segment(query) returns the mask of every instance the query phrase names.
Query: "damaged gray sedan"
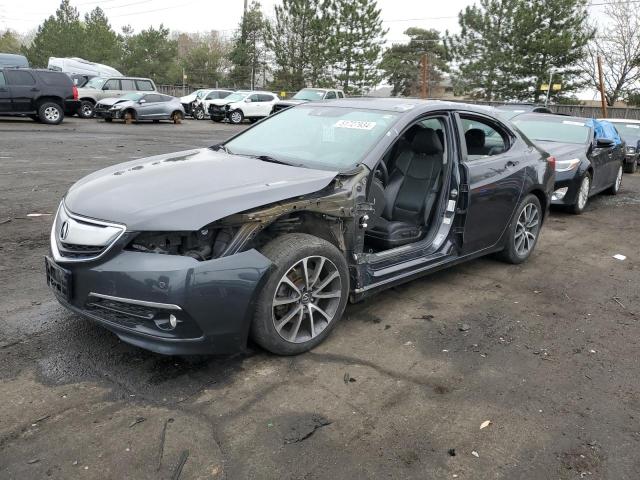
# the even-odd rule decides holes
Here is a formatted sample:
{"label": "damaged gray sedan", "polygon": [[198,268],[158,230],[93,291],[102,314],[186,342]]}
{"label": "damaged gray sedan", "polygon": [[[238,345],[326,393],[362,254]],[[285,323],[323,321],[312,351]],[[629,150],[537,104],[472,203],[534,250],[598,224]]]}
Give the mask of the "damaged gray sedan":
{"label": "damaged gray sedan", "polygon": [[306,104],[283,111],[216,146],[137,160],[95,172],[73,185],[61,202],[51,232],[51,256],[46,258],[47,281],[62,305],[112,331],[126,342],[164,354],[232,353],[245,348],[249,337],[273,353],[288,355],[307,351],[322,342],[334,328],[349,301],[358,301],[378,291],[466,260],[496,252],[509,263],[522,263],[532,254],[547,212],[554,183],[553,159],[485,109],[459,104],[401,99],[346,99],[327,104]]}

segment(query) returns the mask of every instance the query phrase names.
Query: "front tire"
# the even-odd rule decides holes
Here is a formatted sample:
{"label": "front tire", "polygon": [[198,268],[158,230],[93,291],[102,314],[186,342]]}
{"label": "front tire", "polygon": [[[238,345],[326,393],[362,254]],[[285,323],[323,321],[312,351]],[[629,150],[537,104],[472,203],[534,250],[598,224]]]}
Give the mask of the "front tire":
{"label": "front tire", "polygon": [[172,113],[171,118],[174,124],[181,124],[184,116],[183,116],[182,112],[178,111],[176,111]]}
{"label": "front tire", "polygon": [[537,243],[542,222],[543,214],[539,199],[534,194],[529,194],[520,202],[513,220],[508,229],[508,234],[504,250],[499,255],[502,260],[508,263],[515,264],[519,264],[525,262],[529,257],[533,251]]}
{"label": "front tire", "polygon": [[244,115],[242,111],[240,110],[233,110],[229,115],[229,119],[231,123],[236,124],[240,124],[242,123],[244,119]]}
{"label": "front tire", "polygon": [[56,103],[52,102],[46,102],[39,106],[38,113],[38,117],[42,123],[53,125],[58,125],[63,121],[64,117],[64,112],[60,105]]}
{"label": "front tire", "polygon": [[633,162],[625,164],[624,173],[627,173],[632,174],[636,172],[637,166],[637,162],[635,159]]}
{"label": "front tire", "polygon": [[571,205],[570,208],[571,213],[578,215],[582,214],[588,202],[591,185],[591,177],[587,172],[583,177],[580,184],[577,195],[575,204]]}
{"label": "front tire", "polygon": [[323,341],[341,318],[348,299],[349,289],[349,278],[348,267],[343,254],[333,245],[327,241],[308,234],[295,233],[284,235],[273,240],[261,249],[261,253],[274,263],[268,279],[258,297],[255,314],[251,326],[251,335],[255,342],[270,352],[280,355],[296,355],[312,349]]}
{"label": "front tire", "polygon": [[617,171],[616,177],[613,185],[606,190],[607,195],[617,195],[620,189],[622,181],[623,173],[623,169],[622,165],[620,165]]}

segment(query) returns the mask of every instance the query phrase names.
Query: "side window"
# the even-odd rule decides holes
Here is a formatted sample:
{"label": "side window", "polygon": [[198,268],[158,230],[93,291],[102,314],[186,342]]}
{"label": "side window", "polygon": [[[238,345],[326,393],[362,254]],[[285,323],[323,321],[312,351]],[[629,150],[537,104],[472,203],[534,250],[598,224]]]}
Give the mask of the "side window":
{"label": "side window", "polygon": [[218,97],[216,92],[211,92],[206,96],[205,100],[208,100],[217,99]]}
{"label": "side window", "polygon": [[135,83],[133,80],[129,79],[121,79],[121,89],[124,90],[131,91],[135,91],[136,89]]}
{"label": "side window", "polygon": [[328,91],[325,97],[326,100],[332,99],[336,99],[337,97],[336,92],[332,91]]}
{"label": "side window", "polygon": [[258,94],[254,94],[249,97],[249,98],[251,102],[259,102],[260,100],[260,96]]}
{"label": "side window", "polygon": [[120,81],[115,79],[111,79],[106,82],[103,87],[103,90],[107,91],[108,90],[120,90]]}
{"label": "side window", "polygon": [[135,82],[137,86],[137,90],[140,91],[153,91],[155,90],[151,81],[147,80],[135,80]]}
{"label": "side window", "polygon": [[161,95],[153,94],[149,94],[144,97],[147,103],[153,103],[162,101],[162,99]]}
{"label": "side window", "polygon": [[259,97],[261,102],[270,102],[274,100],[273,96],[265,94],[260,94]]}
{"label": "side window", "polygon": [[223,91],[225,92],[218,92],[219,96],[218,98],[223,99],[230,95],[233,92],[229,92]]}
{"label": "side window", "polygon": [[501,154],[505,152],[510,148],[509,135],[498,126],[489,120],[483,118],[467,116],[461,116],[462,123],[467,152],[467,159],[472,160]]}
{"label": "side window", "polygon": [[35,80],[33,76],[30,72],[17,70],[7,70],[5,73],[9,85],[25,86],[34,85],[36,84]]}
{"label": "side window", "polygon": [[4,74],[1,71],[0,74],[0,86],[5,86],[6,84],[6,82]]}

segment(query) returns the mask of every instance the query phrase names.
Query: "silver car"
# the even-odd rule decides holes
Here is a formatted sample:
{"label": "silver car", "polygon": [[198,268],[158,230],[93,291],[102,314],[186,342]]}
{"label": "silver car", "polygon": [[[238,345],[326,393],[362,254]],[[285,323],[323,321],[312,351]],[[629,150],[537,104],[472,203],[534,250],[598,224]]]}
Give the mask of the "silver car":
{"label": "silver car", "polygon": [[186,114],[183,107],[178,98],[153,92],[149,93],[137,92],[133,92],[118,97],[102,99],[95,107],[95,116],[99,118],[103,118],[106,122],[110,122],[114,119],[121,119],[128,123],[136,121],[150,120],[156,122],[163,120],[169,120],[179,124]]}

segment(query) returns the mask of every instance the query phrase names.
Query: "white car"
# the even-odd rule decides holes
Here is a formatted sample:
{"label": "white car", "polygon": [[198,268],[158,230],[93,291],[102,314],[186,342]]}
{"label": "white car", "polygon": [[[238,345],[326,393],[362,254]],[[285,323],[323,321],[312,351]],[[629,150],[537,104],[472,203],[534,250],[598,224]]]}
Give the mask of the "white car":
{"label": "white car", "polygon": [[195,100],[193,116],[199,120],[204,119],[208,111],[211,104],[225,99],[235,92],[231,90],[221,89],[213,89],[207,91],[206,94],[201,95]]}
{"label": "white car", "polygon": [[213,122],[219,122],[227,118],[232,124],[240,124],[246,119],[253,121],[269,116],[274,105],[280,100],[277,95],[267,91],[238,91],[221,100],[212,101],[208,111]]}

